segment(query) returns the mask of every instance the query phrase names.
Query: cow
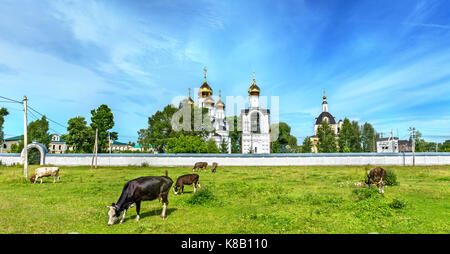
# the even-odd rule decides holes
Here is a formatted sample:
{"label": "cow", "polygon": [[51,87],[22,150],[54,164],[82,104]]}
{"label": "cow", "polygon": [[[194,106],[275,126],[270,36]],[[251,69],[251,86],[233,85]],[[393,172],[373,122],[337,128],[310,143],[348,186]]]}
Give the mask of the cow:
{"label": "cow", "polygon": [[59,174],[59,168],[57,167],[39,167],[41,168],[37,168],[34,173],[30,178],[30,182],[35,183],[40,177],[41,185],[43,180],[42,178],[52,176],[54,179],[53,184],[57,180],[59,184],[60,177]]}
{"label": "cow", "polygon": [[166,171],[164,176],[149,176],[137,178],[127,182],[124,186],[121,194],[116,204],[112,202],[112,206],[106,206],[109,210],[108,214],[109,216],[108,226],[113,225],[120,215],[123,210],[123,215],[119,223],[122,224],[124,220],[127,209],[135,205],[137,214],[136,221],[139,221],[140,217],[140,209],[141,201],[150,201],[158,198],[163,203],[163,207],[161,215],[162,220],[166,218],[166,210],[168,203],[168,194],[173,183],[172,179],[168,177],[168,172]]}
{"label": "cow", "polygon": [[386,170],[380,167],[376,167],[378,168],[374,168],[369,171],[368,171],[366,183],[368,188],[370,189],[371,184],[373,183],[377,184],[378,190],[379,188],[379,193],[383,194],[384,192],[384,185],[386,178]]}
{"label": "cow", "polygon": [[201,186],[198,180],[199,180],[199,175],[197,174],[188,174],[178,177],[178,178],[173,189],[175,195],[178,195],[179,190],[181,189],[181,192],[183,195],[184,191],[184,185],[189,185],[193,184],[194,188],[194,194],[196,191],[196,187],[201,188]]}
{"label": "cow", "polygon": [[218,165],[218,163],[214,162],[213,162],[211,170],[212,173],[215,173],[216,171],[216,169]]}
{"label": "cow", "polygon": [[197,169],[199,170],[203,168],[206,169],[207,169],[208,163],[206,162],[196,162],[193,168],[193,172]]}

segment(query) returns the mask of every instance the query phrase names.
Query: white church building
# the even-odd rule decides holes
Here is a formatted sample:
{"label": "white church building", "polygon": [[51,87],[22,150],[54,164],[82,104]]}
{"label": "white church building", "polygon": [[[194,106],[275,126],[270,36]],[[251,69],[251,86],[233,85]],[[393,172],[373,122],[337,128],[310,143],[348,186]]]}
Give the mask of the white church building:
{"label": "white church building", "polygon": [[243,154],[252,153],[258,154],[265,153],[270,153],[271,149],[270,144],[270,113],[269,109],[265,109],[261,108],[259,102],[260,88],[256,84],[254,75],[252,84],[248,90],[249,98],[249,108],[242,110],[240,115],[242,126],[242,141],[241,148]]}

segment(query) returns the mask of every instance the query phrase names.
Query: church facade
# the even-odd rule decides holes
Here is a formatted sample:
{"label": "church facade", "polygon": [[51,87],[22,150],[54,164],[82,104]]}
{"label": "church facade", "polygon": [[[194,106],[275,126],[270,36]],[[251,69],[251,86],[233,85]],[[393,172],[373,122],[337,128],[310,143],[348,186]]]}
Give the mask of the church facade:
{"label": "church facade", "polygon": [[[212,124],[215,131],[211,133],[207,138],[207,140],[211,139],[214,140],[219,150],[224,142],[227,147],[228,153],[231,153],[231,140],[229,136],[229,131],[230,129],[226,120],[225,119],[225,104],[221,98],[221,92],[219,89],[219,98],[217,102],[213,99],[213,90],[207,82],[206,79],[206,68],[204,68],[204,82],[200,87],[198,91],[198,107],[204,108],[208,108],[208,114],[211,119]],[[196,104],[192,99],[190,93],[190,87],[189,89],[189,96],[188,101],[192,106]]]}
{"label": "church facade", "polygon": [[[239,126],[242,131],[241,144],[241,153],[270,153],[270,110],[261,108],[259,102],[260,88],[256,85],[255,76],[253,82],[248,91],[249,108],[241,110],[240,117],[241,126]],[[216,102],[213,98],[213,90],[206,80],[206,67],[204,70],[204,83],[199,87],[198,94],[198,102],[197,106],[203,108],[207,108],[208,112],[215,131],[208,136],[207,140],[212,139],[216,142],[217,147],[221,148],[223,141],[227,145],[228,153],[231,153],[231,148],[230,127],[225,118],[225,104],[222,100],[221,96],[221,92],[219,89],[219,98]],[[192,107],[196,104],[191,97],[189,87],[189,94],[188,101]]]}
{"label": "church facade", "polygon": [[242,153],[271,153],[270,140],[270,110],[261,108],[259,102],[260,88],[256,84],[254,76],[253,82],[248,91],[249,108],[242,110],[240,115],[242,126],[242,143],[241,145]]}
{"label": "church facade", "polygon": [[328,107],[327,98],[324,91],[322,106],[322,111],[321,113],[316,119],[314,127],[314,136],[311,137],[311,141],[313,146],[312,148],[312,152],[317,153],[318,153],[318,146],[319,138],[317,135],[319,126],[323,123],[321,122],[327,122],[330,126],[332,131],[336,137],[338,136],[341,129],[342,129],[343,121],[341,120],[340,119],[337,123],[335,118],[332,114],[328,112]]}

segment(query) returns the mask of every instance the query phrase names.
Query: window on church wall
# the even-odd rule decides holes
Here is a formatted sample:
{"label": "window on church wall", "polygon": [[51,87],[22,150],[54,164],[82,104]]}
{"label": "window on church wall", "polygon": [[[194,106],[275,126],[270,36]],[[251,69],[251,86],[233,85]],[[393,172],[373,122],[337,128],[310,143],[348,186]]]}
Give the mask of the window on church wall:
{"label": "window on church wall", "polygon": [[254,133],[261,133],[260,120],[260,118],[259,113],[256,112],[251,115],[251,132]]}
{"label": "window on church wall", "polygon": [[324,117],[323,120],[324,122],[329,123],[329,121],[327,117]]}

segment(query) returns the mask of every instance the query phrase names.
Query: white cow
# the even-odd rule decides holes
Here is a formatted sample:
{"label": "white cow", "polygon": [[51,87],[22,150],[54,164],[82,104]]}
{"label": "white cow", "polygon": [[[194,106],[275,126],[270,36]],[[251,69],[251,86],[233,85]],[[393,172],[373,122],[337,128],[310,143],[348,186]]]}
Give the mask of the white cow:
{"label": "white cow", "polygon": [[45,177],[53,176],[54,180],[53,182],[54,184],[57,178],[59,184],[59,182],[60,177],[59,176],[59,168],[57,167],[40,167],[42,168],[37,168],[34,173],[31,177],[30,180],[32,183],[36,183],[36,182],[39,177],[42,185],[42,178]]}

